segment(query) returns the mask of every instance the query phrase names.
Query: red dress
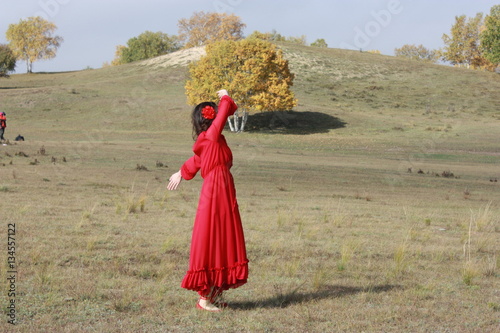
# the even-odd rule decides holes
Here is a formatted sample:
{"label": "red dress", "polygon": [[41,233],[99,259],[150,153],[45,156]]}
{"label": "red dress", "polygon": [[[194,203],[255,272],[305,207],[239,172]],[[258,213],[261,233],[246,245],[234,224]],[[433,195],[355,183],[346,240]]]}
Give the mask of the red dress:
{"label": "red dress", "polygon": [[232,163],[232,153],[221,133],[229,115],[233,115],[237,108],[233,100],[228,96],[223,96],[219,104],[217,115],[208,130],[201,133],[198,137],[193,148],[194,156],[187,160],[181,168],[181,174],[184,179],[191,180],[201,168],[201,177],[204,179],[193,229],[190,256],[189,269],[182,282],[181,287],[196,291],[203,296],[207,296],[215,292],[219,293],[230,288],[236,288],[246,283],[248,275],[248,261],[246,254],[245,241],[236,196],[235,186],[230,170]]}

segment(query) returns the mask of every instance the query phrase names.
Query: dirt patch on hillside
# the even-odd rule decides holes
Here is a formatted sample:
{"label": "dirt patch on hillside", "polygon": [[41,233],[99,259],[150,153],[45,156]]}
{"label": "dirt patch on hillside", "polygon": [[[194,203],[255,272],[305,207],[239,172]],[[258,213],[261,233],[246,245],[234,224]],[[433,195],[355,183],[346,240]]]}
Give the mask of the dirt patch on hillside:
{"label": "dirt patch on hillside", "polygon": [[203,56],[206,54],[205,47],[197,47],[188,49],[181,50],[161,56],[143,61],[141,65],[157,67],[187,66],[190,62],[199,60]]}

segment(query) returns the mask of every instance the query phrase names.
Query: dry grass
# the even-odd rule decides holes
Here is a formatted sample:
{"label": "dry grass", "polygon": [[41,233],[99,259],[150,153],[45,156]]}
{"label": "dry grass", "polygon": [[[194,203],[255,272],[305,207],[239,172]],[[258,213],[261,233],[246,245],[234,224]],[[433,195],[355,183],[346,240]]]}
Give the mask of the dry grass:
{"label": "dry grass", "polygon": [[[0,85],[16,88],[0,90],[11,120],[8,135],[24,134],[28,141],[0,147],[0,206],[6,242],[7,223],[17,223],[18,305],[16,332],[326,332],[494,332],[498,327],[498,282],[500,215],[497,184],[488,180],[499,176],[498,123],[491,120],[495,100],[480,99],[477,105],[455,98],[455,113],[440,114],[438,109],[456,97],[452,92],[434,97],[427,115],[423,85],[407,88],[416,95],[401,97],[402,106],[378,106],[399,84],[408,85],[414,75],[411,64],[398,71],[390,58],[331,50],[350,74],[336,82],[312,80],[312,69],[305,68],[295,84],[300,103],[297,111],[314,111],[337,117],[346,123],[346,127],[303,134],[269,130],[226,136],[234,154],[234,171],[250,262],[250,283],[226,294],[231,308],[217,315],[195,310],[196,295],[179,287],[187,266],[191,231],[201,180],[183,182],[178,192],[166,192],[166,181],[189,155],[191,142],[188,113],[182,93],[183,70],[128,66],[76,73],[14,76]],[[470,85],[497,84],[496,78],[457,70],[455,81],[468,81]],[[13,331],[6,318],[7,286],[0,283],[0,302],[4,311],[0,331]],[[439,77],[440,66],[423,67],[425,74],[437,81]],[[358,61],[364,62],[358,74],[347,66]],[[320,66],[329,51],[320,51],[315,66]],[[460,178],[436,177],[448,169]],[[30,121],[40,111],[45,116],[38,121]],[[133,121],[139,109],[133,105],[141,105],[141,118]],[[310,49],[296,49],[308,58]],[[476,113],[482,104],[487,105],[483,114]],[[0,258],[5,264],[7,252],[2,250]],[[429,126],[449,131],[426,131]],[[6,274],[5,265],[0,265],[2,279]],[[91,130],[79,127],[86,120]],[[367,57],[380,59],[377,65]],[[332,104],[332,90],[338,103]],[[154,167],[159,159],[164,166]],[[21,151],[30,157],[15,155]]]}

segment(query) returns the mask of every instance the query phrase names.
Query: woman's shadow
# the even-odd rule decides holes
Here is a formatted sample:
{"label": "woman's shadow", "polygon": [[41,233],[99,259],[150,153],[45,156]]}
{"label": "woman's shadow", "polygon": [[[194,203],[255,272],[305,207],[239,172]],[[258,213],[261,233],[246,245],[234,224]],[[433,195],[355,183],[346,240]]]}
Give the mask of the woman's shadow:
{"label": "woman's shadow", "polygon": [[274,296],[266,298],[261,300],[240,302],[231,302],[231,309],[249,310],[259,308],[285,308],[291,305],[322,299],[337,298],[360,293],[379,293],[388,292],[395,289],[400,289],[402,286],[394,285],[380,285],[363,288],[346,286],[326,286],[314,292],[299,292],[303,285],[285,294],[279,292]]}
{"label": "woman's shadow", "polygon": [[310,111],[277,111],[273,112],[263,112],[250,115],[248,117],[245,130],[251,132],[261,132],[281,134],[304,134],[325,133],[331,130],[345,127],[346,123],[337,118],[325,113]]}

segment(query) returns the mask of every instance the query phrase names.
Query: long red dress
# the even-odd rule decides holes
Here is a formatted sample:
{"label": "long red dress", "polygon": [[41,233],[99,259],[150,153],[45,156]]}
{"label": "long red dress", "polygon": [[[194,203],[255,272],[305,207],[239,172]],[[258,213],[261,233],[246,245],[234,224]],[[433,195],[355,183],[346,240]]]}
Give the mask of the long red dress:
{"label": "long red dress", "polygon": [[243,231],[236,196],[235,186],[230,170],[232,163],[232,153],[221,133],[229,115],[233,115],[238,107],[229,96],[223,96],[218,107],[218,113],[208,130],[200,133],[193,147],[194,156],[187,160],[181,168],[182,178],[188,180],[193,178],[200,169],[202,178],[204,179],[193,229],[190,256],[189,268],[181,284],[183,288],[196,291],[203,296],[213,296],[215,292],[219,293],[230,288],[236,288],[246,283],[248,275],[248,262]]}

